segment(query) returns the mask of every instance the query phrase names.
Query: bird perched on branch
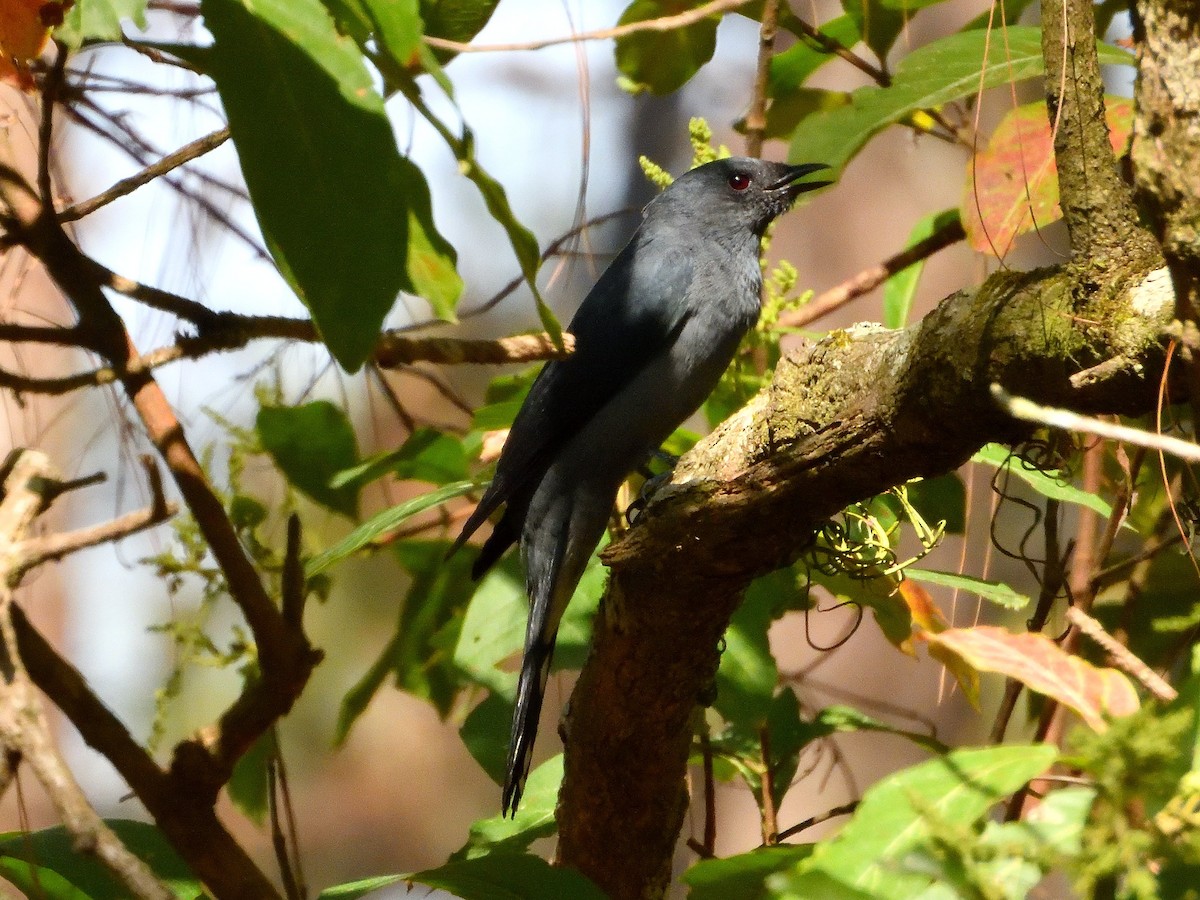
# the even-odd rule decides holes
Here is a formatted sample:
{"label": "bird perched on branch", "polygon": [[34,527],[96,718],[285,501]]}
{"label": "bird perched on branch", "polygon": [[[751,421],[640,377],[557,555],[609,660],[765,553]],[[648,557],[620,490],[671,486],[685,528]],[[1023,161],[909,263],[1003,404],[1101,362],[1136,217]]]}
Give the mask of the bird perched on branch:
{"label": "bird perched on branch", "polygon": [[519,540],[531,605],[512,726],[503,799],[504,813],[515,813],[526,779],[559,623],[590,556],[602,536],[621,483],[706,399],[731,361],[742,338],[759,318],[761,290],[760,241],[769,223],[788,209],[799,194],[830,183],[798,180],[826,166],[815,164],[790,165],[745,158],[726,158],[700,166],[677,179],[646,207],[640,227],[593,287],[568,327],[576,341],[574,354],[543,367],[513,423],[490,485],[453,546],[456,551],[502,503],[505,508],[474,564],[472,575],[478,578]]}

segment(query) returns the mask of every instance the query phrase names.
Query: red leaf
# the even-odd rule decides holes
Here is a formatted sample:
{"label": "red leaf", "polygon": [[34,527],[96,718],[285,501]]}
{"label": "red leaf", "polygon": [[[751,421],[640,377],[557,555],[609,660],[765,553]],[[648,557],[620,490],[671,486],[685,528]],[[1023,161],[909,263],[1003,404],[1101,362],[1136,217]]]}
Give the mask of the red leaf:
{"label": "red leaf", "polygon": [[[1035,102],[1010,111],[995,130],[986,149],[976,155],[969,165],[962,209],[962,217],[969,242],[974,249],[1004,257],[1018,235],[1050,224],[1061,218],[1051,129],[1044,102]],[[1132,122],[1132,103],[1126,98],[1106,97],[1106,117],[1114,153],[1123,153],[1130,137]]]}
{"label": "red leaf", "polygon": [[1045,635],[1033,633],[1014,634],[1000,627],[980,626],[973,628],[953,629],[926,635],[932,650],[936,647],[954,654],[979,671],[997,672],[1016,679],[1035,691],[1049,696],[1077,712],[1090,727],[1097,731],[1105,730],[1104,715],[1119,716],[1130,714],[1139,708],[1138,697],[1129,679],[1117,669],[1095,667],[1078,657],[1068,654]]}

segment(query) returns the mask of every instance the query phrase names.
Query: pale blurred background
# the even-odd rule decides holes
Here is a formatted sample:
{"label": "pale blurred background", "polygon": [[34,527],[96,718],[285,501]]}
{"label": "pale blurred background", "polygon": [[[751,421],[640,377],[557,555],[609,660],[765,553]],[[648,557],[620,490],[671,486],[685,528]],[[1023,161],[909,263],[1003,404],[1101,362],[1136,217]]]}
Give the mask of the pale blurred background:
{"label": "pale blurred background", "polygon": [[[430,704],[385,687],[339,750],[331,749],[339,699],[381,651],[405,591],[403,577],[387,554],[339,568],[331,600],[308,607],[309,632],[328,655],[281,732],[297,813],[305,873],[312,890],[366,876],[435,867],[464,842],[471,821],[497,812],[500,792],[467,754],[453,724],[442,724]],[[479,160],[505,185],[514,210],[545,246],[576,221],[586,158],[586,216],[643,204],[653,195],[636,162],[643,153],[678,174],[688,165],[687,120],[702,115],[736,154],[746,145],[731,128],[750,101],[758,36],[756,22],[730,15],[720,27],[716,58],[676,97],[630,96],[617,88],[610,41],[516,53],[462,55],[449,66],[464,117],[477,134]],[[169,596],[141,559],[166,547],[170,531],[162,529],[41,569],[20,592],[21,601],[138,737],[149,735],[155,692],[169,672],[171,647],[146,628],[187,610],[195,598]],[[781,222],[772,252],[798,264],[801,284],[819,293],[900,250],[917,218],[960,203],[966,157],[961,149],[895,127],[871,142],[835,186]],[[121,274],[240,312],[303,314],[300,304],[252,247],[167,185],[153,184],[81,221],[74,232],[86,252]],[[789,616],[771,634],[782,672],[805,672],[798,691],[807,710],[846,701],[910,730],[931,727],[947,742],[980,739],[991,720],[977,717],[928,660],[905,659],[883,641],[870,618],[835,652],[818,651],[841,636],[854,616],[841,612]],[[247,350],[164,368],[158,374],[198,449],[224,437],[207,411],[252,426],[255,384],[278,382],[288,403],[324,396],[349,405],[363,454],[399,443],[405,433],[375,387],[339,373],[316,347],[259,344]],[[46,518],[46,528],[80,527],[145,504],[136,457],[143,447],[117,394],[97,389],[58,400],[2,394],[8,442],[45,449],[70,475],[105,471],[108,483],[67,497]],[[432,187],[436,223],[456,247],[467,288],[460,311],[484,302],[517,272],[507,243],[444,147],[398,99],[391,106],[399,145],[419,163]],[[838,738],[839,760],[828,750],[801,759],[802,781],[791,791],[778,815],[781,829],[856,797],[879,775],[923,758],[901,739],[873,734]],[[92,96],[150,142],[156,157],[220,126],[215,93],[189,99],[111,92]],[[477,43],[512,42],[608,27],[626,4],[574,0],[504,0]],[[78,124],[61,123],[57,135],[59,190],[69,200],[84,200],[143,166]],[[637,221],[628,216],[592,231],[578,249],[595,254],[546,264],[547,296],[564,320]],[[929,566],[1021,580],[1025,571],[987,551],[988,474],[964,470],[972,505],[967,542],[949,537]],[[66,323],[69,309],[35,266],[9,252],[0,271],[3,313]],[[165,747],[223,710],[238,685],[233,674],[193,669],[172,717]],[[110,766],[63,726],[70,761],[104,816],[144,817]],[[113,46],[78,55],[71,69],[186,91],[205,84]],[[994,265],[959,244],[930,261],[921,282],[914,319],[947,293],[979,282]],[[735,784],[718,786],[718,854],[749,850],[762,840],[751,795]],[[425,423],[463,426],[467,416],[425,378],[392,374],[389,379],[408,410]],[[892,57],[957,27],[987,7],[981,0],[953,0],[914,18]],[[532,297],[520,290],[490,314],[467,319],[455,333],[493,337],[536,326]],[[22,801],[11,789],[0,803],[0,830],[43,827],[56,821],[35,780],[24,775]],[[42,375],[88,367],[82,355],[0,347],[0,366]],[[117,301],[143,351],[172,341],[172,318]],[[237,194],[209,187],[186,175],[185,182],[258,242],[253,214]],[[1056,260],[1065,242],[1053,228],[1021,241],[1007,264],[1019,269]],[[424,371],[473,405],[496,370],[461,369]],[[226,820],[269,872],[275,871],[266,833],[227,808]],[[880,317],[878,290],[816,325],[822,330]],[[228,144],[205,158],[200,168],[233,185],[241,183],[235,155]],[[152,12],[151,32],[160,39],[197,38],[184,18]],[[819,75],[820,86],[851,88],[865,83],[862,74],[835,59]],[[401,299],[388,323],[397,326],[428,318],[421,302]],[[795,12],[817,24],[839,13],[835,3],[796,4]],[[4,110],[30,127],[28,99],[4,88]],[[346,524],[309,506],[309,527],[335,533]],[[963,596],[953,606],[957,622],[973,621],[976,601]],[[555,730],[544,726],[539,759],[559,751]],[[1007,97],[985,103],[983,123],[995,122]],[[363,498],[373,511],[392,500],[378,489]],[[550,698],[565,699],[571,684],[557,675]],[[251,474],[269,492],[273,476],[266,470]],[[783,159],[788,147],[774,141],[765,154]],[[701,821],[689,818],[683,837],[701,832]]]}

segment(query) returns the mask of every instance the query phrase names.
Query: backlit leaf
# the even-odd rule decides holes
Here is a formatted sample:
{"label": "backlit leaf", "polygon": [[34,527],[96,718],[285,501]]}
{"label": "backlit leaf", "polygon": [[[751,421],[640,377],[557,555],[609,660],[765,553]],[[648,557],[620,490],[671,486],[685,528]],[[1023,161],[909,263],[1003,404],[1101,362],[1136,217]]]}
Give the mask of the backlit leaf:
{"label": "backlit leaf", "polygon": [[1104,715],[1121,716],[1135,712],[1139,706],[1137,694],[1129,680],[1122,672],[1109,668],[1098,668],[1078,657],[1067,653],[1047,636],[1039,633],[1013,633],[999,627],[980,626],[972,628],[952,629],[928,636],[931,646],[938,646],[957,654],[977,670],[999,673],[1018,680],[1033,690],[1051,697],[1078,713],[1089,726],[1098,731],[1105,729]]}

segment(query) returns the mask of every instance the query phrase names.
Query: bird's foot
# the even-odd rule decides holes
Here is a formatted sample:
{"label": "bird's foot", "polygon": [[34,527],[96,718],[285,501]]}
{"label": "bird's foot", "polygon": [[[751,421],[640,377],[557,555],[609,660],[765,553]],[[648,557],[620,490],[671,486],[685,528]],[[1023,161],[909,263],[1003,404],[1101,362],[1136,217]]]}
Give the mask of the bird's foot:
{"label": "bird's foot", "polygon": [[654,452],[651,458],[664,462],[668,467],[666,471],[658,474],[653,474],[649,468],[649,461],[638,469],[639,474],[643,475],[645,480],[637,496],[627,507],[625,513],[627,523],[632,526],[643,513],[651,498],[664,484],[668,482],[680,457],[668,453],[660,449]]}

